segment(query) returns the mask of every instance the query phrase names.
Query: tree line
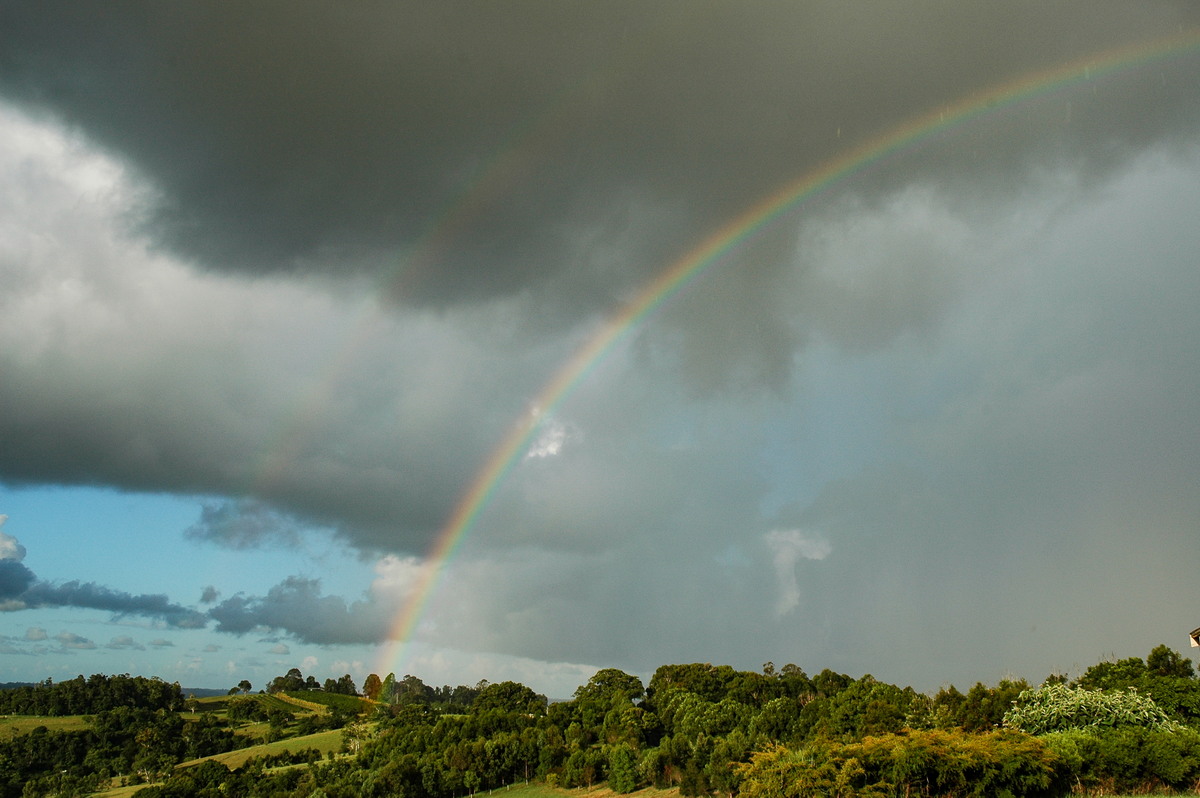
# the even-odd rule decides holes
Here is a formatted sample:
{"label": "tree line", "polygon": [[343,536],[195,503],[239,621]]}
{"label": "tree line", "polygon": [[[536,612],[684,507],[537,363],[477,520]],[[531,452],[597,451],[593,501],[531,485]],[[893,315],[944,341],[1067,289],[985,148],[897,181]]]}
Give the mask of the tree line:
{"label": "tree line", "polygon": [[233,771],[215,764],[176,771],[165,783],[140,792],[141,796],[407,796],[411,798],[463,798],[485,790],[534,779],[558,788],[605,785],[622,794],[646,786],[677,789],[685,796],[772,798],[818,794],[847,796],[1064,795],[1071,791],[1144,792],[1186,788],[1200,781],[1200,685],[1191,662],[1163,645],[1146,657],[1098,663],[1073,680],[1054,674],[1034,687],[1021,678],[962,690],[950,686],[931,696],[864,676],[856,678],[826,669],[811,676],[798,666],[767,663],[759,673],[703,663],[661,666],[646,685],[636,676],[609,667],[598,672],[567,701],[552,702],[516,681],[434,689],[412,675],[364,681],[370,712],[348,720],[342,731],[345,755],[285,770],[271,770],[259,759]]}
{"label": "tree line", "polygon": [[17,714],[49,716],[86,715],[122,708],[177,710],[183,707],[185,699],[178,683],[168,683],[160,679],[137,676],[95,674],[86,679],[81,675],[73,679],[57,683],[49,679],[34,685],[24,685],[9,689],[0,690],[0,714]]}

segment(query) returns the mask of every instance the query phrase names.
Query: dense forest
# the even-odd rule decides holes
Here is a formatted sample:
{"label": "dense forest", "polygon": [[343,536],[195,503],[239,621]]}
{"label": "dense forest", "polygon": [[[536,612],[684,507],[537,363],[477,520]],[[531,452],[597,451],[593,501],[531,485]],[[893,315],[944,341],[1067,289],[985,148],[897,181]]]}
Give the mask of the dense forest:
{"label": "dense forest", "polygon": [[[1009,795],[1040,796],[1107,792],[1188,791],[1200,784],[1200,682],[1190,661],[1163,645],[1146,656],[1098,663],[1073,680],[1054,675],[1035,686],[1021,680],[944,689],[931,696],[864,676],[856,678],[826,670],[811,676],[795,665],[764,665],[760,673],[707,664],[662,665],[647,683],[618,669],[603,669],[576,690],[571,700],[552,702],[518,682],[433,687],[414,676],[368,676],[360,692],[349,675],[319,683],[295,669],[274,679],[257,695],[245,680],[218,701],[185,699],[177,685],[129,676],[96,676],[0,691],[0,711],[21,714],[88,716],[85,729],[57,731],[42,727],[0,739],[0,796],[84,795],[119,782],[152,782],[138,796],[410,796],[414,798],[458,798],[509,784],[536,780],[559,788],[605,785],[622,794],[644,786],[677,787],[682,795],[763,798],[816,795],[861,796]],[[340,729],[339,751],[300,748],[251,758],[233,770],[218,762],[182,763],[256,743],[293,738]]]}

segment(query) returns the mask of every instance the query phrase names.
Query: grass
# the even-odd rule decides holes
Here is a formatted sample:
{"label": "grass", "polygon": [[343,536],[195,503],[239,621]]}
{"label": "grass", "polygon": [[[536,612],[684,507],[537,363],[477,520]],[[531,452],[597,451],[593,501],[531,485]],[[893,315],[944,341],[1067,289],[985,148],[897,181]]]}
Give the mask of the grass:
{"label": "grass", "polygon": [[342,731],[338,729],[321,732],[306,736],[289,738],[182,763],[179,767],[188,767],[206,760],[216,761],[232,769],[240,767],[251,758],[277,754],[285,752],[295,752],[313,748],[317,749],[323,757],[329,752],[340,752],[342,745]]}
{"label": "grass", "polygon": [[[282,740],[181,763],[177,768],[186,768],[208,760],[219,762],[232,770],[241,767],[251,758],[310,749],[317,749],[325,760],[327,752],[339,753],[342,745],[341,730],[332,730],[311,735]],[[144,783],[135,785],[116,787],[94,794],[94,798],[130,798],[136,791],[153,785]]]}
{"label": "grass", "polygon": [[45,716],[9,715],[0,717],[0,740],[6,739],[28,733],[38,727],[44,726],[50,731],[70,731],[83,730],[89,728],[86,717],[81,715],[65,716]]}
{"label": "grass", "polygon": [[130,798],[134,793],[151,785],[149,784],[137,784],[128,786],[116,787],[103,791],[92,794],[93,798]]}
{"label": "grass", "polygon": [[368,711],[371,707],[371,703],[365,699],[359,697],[318,691],[297,691],[284,694],[290,698],[308,703],[337,709],[358,714]]}
{"label": "grass", "polygon": [[590,788],[576,788],[572,789],[554,788],[538,782],[532,782],[528,784],[514,785],[508,788],[500,788],[490,791],[477,792],[477,797],[494,793],[503,794],[504,798],[681,798],[678,788],[664,789],[648,787],[626,794],[617,793],[600,784]]}

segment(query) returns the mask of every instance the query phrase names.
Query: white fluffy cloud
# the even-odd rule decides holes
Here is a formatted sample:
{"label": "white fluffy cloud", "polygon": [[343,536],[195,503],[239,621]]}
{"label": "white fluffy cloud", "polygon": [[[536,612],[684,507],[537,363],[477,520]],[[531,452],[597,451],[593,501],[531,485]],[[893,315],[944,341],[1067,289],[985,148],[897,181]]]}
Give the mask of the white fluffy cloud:
{"label": "white fluffy cloud", "polygon": [[25,547],[19,543],[17,539],[3,532],[2,528],[8,517],[7,515],[0,514],[0,560],[13,560],[19,562],[24,559],[26,552]]}

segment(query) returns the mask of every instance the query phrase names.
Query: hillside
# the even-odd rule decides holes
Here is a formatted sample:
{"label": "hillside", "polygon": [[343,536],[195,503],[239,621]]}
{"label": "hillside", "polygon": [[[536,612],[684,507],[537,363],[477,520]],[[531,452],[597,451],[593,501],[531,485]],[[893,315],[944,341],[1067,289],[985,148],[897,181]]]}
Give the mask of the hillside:
{"label": "hillside", "polygon": [[8,719],[8,740],[0,736],[0,798],[91,793],[103,787],[159,781],[142,798],[203,798],[214,795],[348,795],[450,798],[500,792],[536,798],[622,795],[763,798],[805,794],[946,796],[1007,794],[1051,798],[1075,791],[1106,794],[1187,792],[1200,782],[1200,681],[1190,660],[1161,645],[1147,657],[1099,662],[1073,681],[1055,676],[1036,686],[1020,679],[959,690],[951,685],[932,696],[863,676],[856,678],[826,669],[811,676],[794,664],[755,672],[701,662],[658,667],[649,683],[615,668],[601,669],[567,701],[554,703],[515,681],[432,689],[413,676],[370,681],[377,700],[336,692],[302,690],[215,696],[182,702],[159,681],[100,676],[53,685],[48,682],[14,698],[52,712],[65,705],[109,706],[118,687],[133,690],[128,705],[84,715]]}

